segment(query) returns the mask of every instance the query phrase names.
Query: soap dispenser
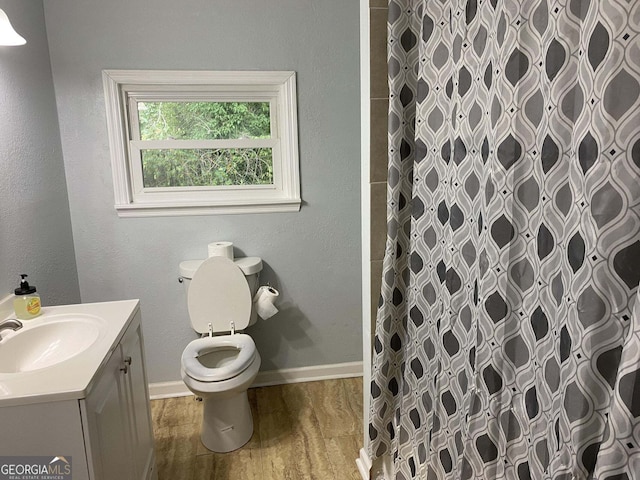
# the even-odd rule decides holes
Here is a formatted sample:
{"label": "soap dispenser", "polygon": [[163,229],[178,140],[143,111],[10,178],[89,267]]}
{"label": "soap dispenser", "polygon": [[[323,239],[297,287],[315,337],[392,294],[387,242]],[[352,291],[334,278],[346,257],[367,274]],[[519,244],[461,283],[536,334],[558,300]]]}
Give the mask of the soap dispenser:
{"label": "soap dispenser", "polygon": [[18,319],[25,320],[33,319],[41,314],[41,303],[39,294],[36,293],[36,286],[30,286],[26,279],[27,275],[25,274],[21,274],[21,280],[19,288],[15,288],[14,310]]}

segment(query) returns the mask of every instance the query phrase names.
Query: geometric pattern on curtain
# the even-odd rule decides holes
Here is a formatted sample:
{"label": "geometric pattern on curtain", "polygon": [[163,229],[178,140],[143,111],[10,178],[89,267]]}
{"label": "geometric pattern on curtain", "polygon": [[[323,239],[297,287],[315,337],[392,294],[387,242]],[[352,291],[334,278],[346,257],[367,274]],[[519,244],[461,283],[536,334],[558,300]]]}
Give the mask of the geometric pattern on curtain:
{"label": "geometric pattern on curtain", "polygon": [[369,433],[371,457],[391,455],[396,479],[640,479],[640,302],[636,301],[640,269],[640,2],[581,0],[390,0],[388,12],[389,118],[388,226],[382,285],[374,342]]}

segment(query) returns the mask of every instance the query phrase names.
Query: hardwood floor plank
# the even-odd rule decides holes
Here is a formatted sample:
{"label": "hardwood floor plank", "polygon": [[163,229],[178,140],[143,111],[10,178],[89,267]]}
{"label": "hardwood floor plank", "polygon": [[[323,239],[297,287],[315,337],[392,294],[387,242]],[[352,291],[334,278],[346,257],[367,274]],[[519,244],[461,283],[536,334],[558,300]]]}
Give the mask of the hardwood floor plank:
{"label": "hardwood floor plank", "polygon": [[237,480],[360,480],[355,463],[362,440],[362,379],[355,378],[283,385],[250,389],[248,393],[254,421],[254,436],[244,447],[226,454],[215,454],[206,449],[200,442],[200,435],[202,404],[191,397],[174,398],[152,401],[152,407],[159,480]]}
{"label": "hardwood floor plank", "polygon": [[282,385],[282,395],[291,423],[296,430],[306,430],[311,429],[320,431],[319,420],[316,407],[318,399],[313,397],[313,392],[309,387],[310,383],[298,383],[296,384]]}
{"label": "hardwood floor plank", "polygon": [[261,455],[259,450],[253,449],[240,449],[233,452],[222,454],[211,454],[198,456],[196,460],[194,480],[262,480],[262,469],[260,459]]}
{"label": "hardwood floor plank", "polygon": [[361,426],[348,397],[344,379],[338,379],[315,382],[310,382],[306,384],[310,394],[313,399],[313,408],[318,418],[321,431],[324,438],[329,438],[359,434],[361,431]]}
{"label": "hardwood floor plank", "polygon": [[199,434],[197,427],[193,424],[168,427],[155,428],[155,439],[157,466],[159,476],[159,480],[192,480],[194,477],[194,465],[196,449],[196,444]]}
{"label": "hardwood floor plank", "polygon": [[358,432],[362,433],[363,429],[363,417],[364,413],[363,396],[363,377],[356,377],[354,378],[348,378],[343,381],[348,401],[354,418],[357,419],[358,425]]}
{"label": "hardwood floor plank", "polygon": [[201,402],[195,401],[194,396],[190,396],[178,397],[151,401],[151,409],[153,424],[159,428],[196,423],[201,423],[201,418],[202,406]]}
{"label": "hardwood floor plank", "polygon": [[271,387],[265,387],[256,389],[257,416],[254,418],[258,421],[254,428],[257,428],[260,441],[260,445],[263,449],[279,444],[291,435],[292,431],[291,418],[287,411],[287,407],[282,394],[282,390],[281,386],[275,386]]}
{"label": "hardwood floor plank", "polygon": [[254,389],[256,397],[256,403],[259,413],[261,414],[286,410],[286,404],[284,400],[282,391],[283,385],[274,385],[276,386],[262,387]]}
{"label": "hardwood floor plank", "polygon": [[360,435],[353,435],[349,436],[344,436],[325,439],[325,443],[329,459],[334,471],[336,480],[361,480],[355,461],[358,458],[362,440]]}
{"label": "hardwood floor plank", "polygon": [[258,394],[258,404],[262,453],[262,462],[265,480],[296,479],[333,479],[333,471],[329,462],[317,417],[314,411],[313,400],[309,395],[307,384],[293,384],[267,388]]}
{"label": "hardwood floor plank", "polygon": [[302,479],[317,480],[331,480],[335,478],[325,447],[324,441],[319,432],[308,432],[296,431],[277,444],[261,449],[264,480],[298,480]]}
{"label": "hardwood floor plank", "polygon": [[361,415],[363,410],[363,377],[355,377],[353,378],[349,378],[343,379],[343,383],[350,403],[352,406],[354,411]]}

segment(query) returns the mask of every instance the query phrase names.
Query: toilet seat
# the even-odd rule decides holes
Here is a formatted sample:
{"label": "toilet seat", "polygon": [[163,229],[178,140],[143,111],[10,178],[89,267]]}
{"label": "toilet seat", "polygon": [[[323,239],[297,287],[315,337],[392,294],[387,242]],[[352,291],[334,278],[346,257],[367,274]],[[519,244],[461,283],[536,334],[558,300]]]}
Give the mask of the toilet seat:
{"label": "toilet seat", "polygon": [[[220,382],[237,376],[249,367],[256,357],[257,351],[252,338],[245,334],[236,334],[211,337],[204,337],[190,342],[186,347],[182,355],[182,364],[184,372],[193,379],[202,382]],[[234,359],[229,363],[220,367],[208,368],[197,359],[201,356],[220,350],[234,350],[239,351]]]}

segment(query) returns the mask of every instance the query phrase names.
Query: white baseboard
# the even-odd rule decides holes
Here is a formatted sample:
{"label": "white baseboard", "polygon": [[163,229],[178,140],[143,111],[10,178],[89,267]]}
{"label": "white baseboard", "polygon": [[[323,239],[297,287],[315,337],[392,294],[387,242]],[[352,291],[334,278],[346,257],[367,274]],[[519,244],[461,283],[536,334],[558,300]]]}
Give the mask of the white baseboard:
{"label": "white baseboard", "polygon": [[363,447],[359,452],[359,458],[355,460],[359,472],[363,480],[390,480],[393,478],[391,458],[389,455],[385,455],[372,461]]}
{"label": "white baseboard", "polygon": [[149,395],[151,400],[179,397],[193,395],[182,381],[172,381],[170,382],[158,382],[149,384]]}
{"label": "white baseboard", "polygon": [[355,461],[359,472],[363,480],[371,480],[369,474],[371,467],[371,461],[368,456],[364,448],[359,450],[359,457]]}
{"label": "white baseboard", "polygon": [[[359,377],[363,374],[363,362],[349,362],[347,363],[323,365],[286,369],[280,370],[259,372],[252,386],[257,387],[313,381],[342,378]],[[174,381],[172,382],[164,382],[152,383],[148,386],[151,400],[166,398],[185,396],[191,395],[191,393],[182,381]]]}
{"label": "white baseboard", "polygon": [[323,365],[295,368],[271,371],[259,372],[252,387],[256,387],[276,385],[342,378],[361,377],[363,373],[363,362],[350,362],[347,363]]}

